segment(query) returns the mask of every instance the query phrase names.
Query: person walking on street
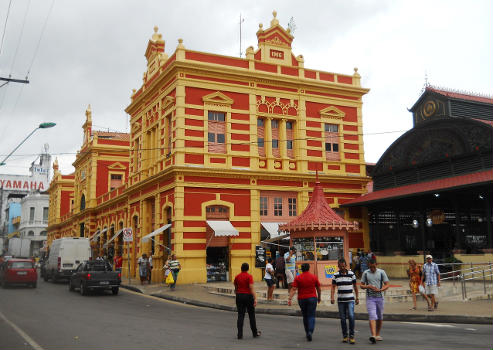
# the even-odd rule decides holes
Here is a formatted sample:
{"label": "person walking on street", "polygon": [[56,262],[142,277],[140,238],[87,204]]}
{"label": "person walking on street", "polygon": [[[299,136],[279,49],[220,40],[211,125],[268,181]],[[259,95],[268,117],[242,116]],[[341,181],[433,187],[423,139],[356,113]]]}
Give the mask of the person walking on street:
{"label": "person walking on street", "polygon": [[248,312],[251,331],[254,338],[258,337],[262,334],[257,328],[255,314],[255,307],[257,304],[257,299],[254,287],[253,277],[248,273],[249,267],[249,263],[243,263],[241,266],[241,273],[236,276],[234,280],[236,299],[236,303],[238,315],[237,322],[237,339],[243,339],[243,327],[245,312]]}
{"label": "person walking on street", "polygon": [[172,274],[174,280],[173,284],[170,285],[170,290],[174,290],[176,285],[179,272],[181,270],[181,266],[179,262],[176,258],[176,254],[172,254],[170,258],[169,257],[167,261],[163,268],[166,269],[164,270],[169,269],[171,274]]}
{"label": "person walking on street", "polygon": [[438,287],[440,287],[440,274],[439,269],[437,264],[432,261],[433,257],[430,255],[426,255],[426,262],[423,267],[423,274],[421,278],[421,282],[425,288],[425,292],[430,300],[428,311],[432,311],[437,308],[438,303],[436,300],[436,296],[438,293]]}
{"label": "person walking on street", "polygon": [[114,259],[114,270],[118,272],[121,272],[122,268],[122,258],[121,254],[117,254]]}
{"label": "person walking on street", "polygon": [[141,284],[142,285],[143,285],[145,280],[147,280],[147,277],[149,265],[147,257],[148,256],[144,253],[138,260],[137,262],[139,267],[139,273]]}
{"label": "person walking on street", "polygon": [[275,267],[276,287],[280,289],[280,282],[282,282],[282,288],[287,290],[287,286],[285,272],[285,265],[284,254],[279,254],[275,261]]}
{"label": "person walking on street", "polygon": [[316,309],[317,305],[321,300],[321,290],[320,283],[317,277],[309,272],[310,264],[304,263],[301,267],[302,273],[295,278],[293,283],[289,292],[288,305],[292,306],[292,297],[298,290],[298,301],[303,317],[303,322],[307,340],[312,342],[312,335],[314,331],[315,325]]}
{"label": "person walking on street", "polygon": [[285,253],[284,257],[285,261],[285,269],[286,281],[288,285],[288,292],[292,291],[291,290],[292,284],[295,278],[296,274],[296,249],[294,246],[290,247],[289,251]]}
{"label": "person walking on street", "polygon": [[368,263],[369,259],[367,255],[363,250],[361,253],[361,255],[359,261],[360,262],[360,266],[361,276],[362,276],[364,272],[368,269]]}
{"label": "person walking on street", "polygon": [[408,261],[409,265],[407,272],[409,278],[409,282],[410,290],[412,294],[413,302],[413,307],[409,310],[417,310],[417,301],[416,294],[422,294],[428,304],[428,308],[430,308],[430,302],[428,297],[425,292],[424,288],[422,285],[422,268],[412,259]]}
{"label": "person walking on street", "polygon": [[153,263],[152,260],[152,251],[151,253],[150,251],[148,260],[149,264],[148,277],[148,283],[151,284],[152,276]]}
{"label": "person walking on street", "polygon": [[266,283],[268,288],[267,293],[267,300],[273,300],[273,292],[275,287],[273,279],[274,275],[274,270],[272,264],[272,258],[268,258],[268,263],[266,264],[265,271],[264,279]]}
{"label": "person walking on street", "polygon": [[383,323],[384,301],[383,292],[389,288],[389,280],[384,270],[377,268],[376,260],[372,259],[368,261],[369,269],[363,272],[361,280],[361,288],[366,290],[366,304],[369,317],[369,323],[371,335],[368,340],[373,344],[384,339],[380,335]]}
{"label": "person walking on street", "polygon": [[[346,268],[346,262],[344,258],[340,258],[338,261],[338,265],[339,271],[335,273],[332,280],[331,293],[331,304],[335,304],[335,297],[334,299],[335,290],[337,287],[338,298],[337,300],[342,332],[342,342],[345,343],[355,344],[355,340],[354,333],[355,327],[354,304],[359,305],[358,288],[356,284],[356,277],[354,273]],[[347,325],[346,318],[349,320],[349,334]]]}

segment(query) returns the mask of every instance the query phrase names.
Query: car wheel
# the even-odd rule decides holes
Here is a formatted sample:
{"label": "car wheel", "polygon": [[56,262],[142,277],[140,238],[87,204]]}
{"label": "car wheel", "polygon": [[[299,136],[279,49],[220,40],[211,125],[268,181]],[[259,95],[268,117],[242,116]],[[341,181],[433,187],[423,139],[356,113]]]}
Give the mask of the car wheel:
{"label": "car wheel", "polygon": [[112,289],[112,293],[113,295],[117,295],[119,291],[119,287],[113,287]]}
{"label": "car wheel", "polygon": [[84,296],[87,295],[87,292],[85,287],[83,283],[81,281],[80,286],[80,294]]}
{"label": "car wheel", "polygon": [[69,286],[69,291],[74,291],[74,287],[71,281],[70,279],[68,284]]}

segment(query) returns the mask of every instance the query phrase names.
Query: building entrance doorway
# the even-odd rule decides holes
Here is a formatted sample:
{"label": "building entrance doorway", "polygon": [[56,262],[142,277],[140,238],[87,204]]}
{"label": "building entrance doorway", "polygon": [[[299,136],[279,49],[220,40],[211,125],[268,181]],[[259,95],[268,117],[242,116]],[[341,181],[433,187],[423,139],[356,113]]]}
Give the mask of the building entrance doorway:
{"label": "building entrance doorway", "polygon": [[208,247],[206,251],[206,262],[207,278],[207,282],[228,281],[229,271],[229,251],[228,247]]}

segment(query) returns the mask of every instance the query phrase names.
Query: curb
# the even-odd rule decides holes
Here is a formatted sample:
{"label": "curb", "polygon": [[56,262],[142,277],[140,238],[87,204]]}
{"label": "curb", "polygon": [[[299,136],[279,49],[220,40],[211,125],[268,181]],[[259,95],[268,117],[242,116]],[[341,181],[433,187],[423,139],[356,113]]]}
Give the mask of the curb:
{"label": "curb", "polygon": [[[471,324],[493,324],[493,317],[481,316],[446,315],[420,315],[398,314],[385,314],[385,321],[413,322],[448,323]],[[237,311],[235,306],[230,306],[217,304],[171,295],[157,293],[153,293],[149,295],[156,297],[193,306],[203,307],[226,311],[235,312]],[[256,307],[255,314],[263,314],[287,316],[301,316],[300,310],[282,309],[273,309],[262,307]],[[316,315],[320,318],[330,318],[339,319],[338,311],[317,311]],[[355,313],[355,320],[368,320],[368,315],[365,313]],[[124,285],[122,283],[121,287],[143,294],[141,290],[136,287]]]}

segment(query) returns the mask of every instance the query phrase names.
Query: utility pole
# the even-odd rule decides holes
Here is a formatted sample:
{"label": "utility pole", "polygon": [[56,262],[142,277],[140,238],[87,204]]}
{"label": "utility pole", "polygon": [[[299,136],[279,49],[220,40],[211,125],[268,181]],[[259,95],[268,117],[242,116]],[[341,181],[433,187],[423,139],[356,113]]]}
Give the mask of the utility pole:
{"label": "utility pole", "polygon": [[2,87],[10,82],[21,83],[28,84],[29,82],[29,80],[16,79],[0,77],[0,81],[5,81],[0,87]]}

